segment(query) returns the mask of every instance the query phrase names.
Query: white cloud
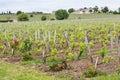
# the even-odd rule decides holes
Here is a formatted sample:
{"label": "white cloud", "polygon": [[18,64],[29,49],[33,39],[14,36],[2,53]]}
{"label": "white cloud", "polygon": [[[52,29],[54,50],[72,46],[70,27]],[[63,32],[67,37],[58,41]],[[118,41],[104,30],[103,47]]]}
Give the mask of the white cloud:
{"label": "white cloud", "polygon": [[61,9],[59,8],[67,9],[72,7],[76,9],[78,9],[82,7],[95,7],[93,6],[98,5],[100,7],[104,6],[108,6],[109,8],[113,10],[118,8],[119,6],[120,8],[120,0],[0,0],[0,11],[10,10],[16,12],[17,10],[28,11],[26,12],[31,11],[39,11],[50,12],[54,10]]}

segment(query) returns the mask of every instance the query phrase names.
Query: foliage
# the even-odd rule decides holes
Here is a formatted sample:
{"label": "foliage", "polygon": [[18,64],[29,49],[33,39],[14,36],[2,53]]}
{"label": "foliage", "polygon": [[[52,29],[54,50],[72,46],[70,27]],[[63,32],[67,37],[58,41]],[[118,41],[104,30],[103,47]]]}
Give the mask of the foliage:
{"label": "foliage", "polygon": [[46,16],[42,16],[41,19],[43,21],[45,21],[47,19]]}
{"label": "foliage", "polygon": [[57,20],[61,20],[66,19],[70,16],[69,15],[66,10],[60,9],[61,10],[57,10],[55,13],[55,16]]}
{"label": "foliage", "polygon": [[120,75],[120,65],[117,70],[117,74]]}
{"label": "foliage", "polygon": [[58,53],[58,50],[55,48],[51,50],[51,55],[54,55]]}
{"label": "foliage", "polygon": [[63,57],[53,61],[52,62],[49,67],[50,67],[50,70],[55,71],[60,71],[67,68],[67,66],[66,59],[62,56]]}
{"label": "foliage", "polygon": [[50,66],[50,70],[55,71],[62,71],[60,70],[64,69],[64,65],[59,63],[60,64],[56,63],[52,63]]}
{"label": "foliage", "polygon": [[14,40],[12,44],[12,48],[15,49],[19,48],[19,41],[18,40]]}
{"label": "foliage", "polygon": [[102,61],[102,62],[107,64],[108,63],[115,60],[116,59],[112,56],[105,56]]}
{"label": "foliage", "polygon": [[105,13],[109,12],[109,10],[107,6],[106,6],[101,10],[104,14]]}
{"label": "foliage", "polygon": [[28,14],[22,13],[18,15],[18,21],[28,21],[29,19],[27,15]]}
{"label": "foliage", "polygon": [[104,73],[98,70],[95,70],[95,68],[91,66],[90,66],[86,68],[88,69],[82,74],[87,78],[90,78],[103,75],[106,75],[106,73]]}
{"label": "foliage", "polygon": [[100,55],[101,55],[103,59],[106,53],[106,48],[104,47],[102,47],[100,51]]}
{"label": "foliage", "polygon": [[80,43],[79,52],[78,58],[79,60],[81,56],[86,49],[87,48],[85,43]]}
{"label": "foliage", "polygon": [[56,19],[52,18],[50,20],[52,21]]}
{"label": "foliage", "polygon": [[74,12],[75,10],[72,8],[71,8],[67,11],[70,13]]}
{"label": "foliage", "polygon": [[96,13],[97,13],[99,8],[97,7],[99,6],[95,6],[93,9],[95,14]]}
{"label": "foliage", "polygon": [[20,11],[17,11],[16,15],[17,14],[18,15],[24,12]]}
{"label": "foliage", "polygon": [[23,51],[21,52],[30,51],[31,48],[32,50],[32,45],[33,43],[28,39],[24,40],[20,45],[20,50]]}
{"label": "foliage", "polygon": [[30,17],[33,17],[33,14],[31,14]]}
{"label": "foliage", "polygon": [[0,22],[3,22],[1,23],[6,22],[13,22],[13,20],[0,20]]}
{"label": "foliage", "polygon": [[113,11],[113,14],[120,14],[116,11],[117,10]]}
{"label": "foliage", "polygon": [[72,53],[69,53],[67,57],[68,60],[75,60],[77,57],[77,55]]}
{"label": "foliage", "polygon": [[27,54],[23,54],[22,57],[23,61],[29,61],[34,59],[32,55]]}

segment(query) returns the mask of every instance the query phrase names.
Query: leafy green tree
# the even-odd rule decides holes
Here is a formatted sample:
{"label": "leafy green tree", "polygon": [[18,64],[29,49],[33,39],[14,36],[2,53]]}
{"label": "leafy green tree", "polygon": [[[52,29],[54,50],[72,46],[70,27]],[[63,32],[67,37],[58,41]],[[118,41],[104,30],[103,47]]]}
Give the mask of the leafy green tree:
{"label": "leafy green tree", "polygon": [[71,8],[67,11],[70,13],[74,12],[75,10],[72,8]]}
{"label": "leafy green tree", "polygon": [[28,21],[29,19],[27,15],[28,14],[22,13],[18,15],[18,21]]}
{"label": "leafy green tree", "polygon": [[106,6],[101,10],[104,14],[105,13],[109,12],[109,10],[107,6]]}
{"label": "leafy green tree", "polygon": [[24,12],[20,11],[17,11],[16,15],[17,14],[18,15]]}
{"label": "leafy green tree", "polygon": [[62,9],[60,9],[56,11],[55,14],[57,20],[61,20],[66,19],[70,16],[69,15],[67,11]]}
{"label": "leafy green tree", "polygon": [[120,8],[118,8],[118,12],[120,15]]}
{"label": "leafy green tree", "polygon": [[42,16],[41,19],[43,21],[45,21],[47,19],[46,16]]}
{"label": "leafy green tree", "polygon": [[98,6],[95,6],[93,9],[95,14],[96,13],[99,11],[99,10]]}
{"label": "leafy green tree", "polygon": [[93,12],[90,8],[89,12],[92,13]]}
{"label": "leafy green tree", "polygon": [[117,14],[119,13],[115,10],[114,12],[113,10],[113,14]]}

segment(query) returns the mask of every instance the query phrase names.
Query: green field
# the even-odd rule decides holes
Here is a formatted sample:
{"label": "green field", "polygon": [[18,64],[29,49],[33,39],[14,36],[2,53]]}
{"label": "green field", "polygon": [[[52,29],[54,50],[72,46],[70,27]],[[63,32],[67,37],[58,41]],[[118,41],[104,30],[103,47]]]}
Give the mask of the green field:
{"label": "green field", "polygon": [[45,76],[43,73],[37,72],[34,70],[26,68],[16,65],[9,64],[4,62],[0,61],[0,80],[27,80],[25,79],[30,80],[49,80],[47,79],[52,80],[61,80],[56,78],[55,77]]}
{"label": "green field", "polygon": [[[67,19],[71,20],[82,19],[110,19],[114,20],[115,19],[119,19],[120,15],[119,14],[113,15],[115,14],[70,14],[69,18]],[[49,21],[50,19],[53,18],[55,19],[55,15],[53,14],[33,14],[33,18],[32,16],[31,18],[29,13],[28,15],[30,19],[30,21],[40,21],[42,15],[43,17],[43,15],[46,16]],[[9,18],[12,19],[17,19],[17,15],[13,14],[11,15],[0,15],[0,20],[4,20],[5,18],[5,20]]]}

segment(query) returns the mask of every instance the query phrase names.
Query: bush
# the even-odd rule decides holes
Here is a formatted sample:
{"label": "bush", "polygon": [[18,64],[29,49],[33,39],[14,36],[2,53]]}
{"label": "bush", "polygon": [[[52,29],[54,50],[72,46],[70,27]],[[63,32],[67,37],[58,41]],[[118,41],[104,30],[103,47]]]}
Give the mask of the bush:
{"label": "bush", "polygon": [[69,16],[69,15],[66,10],[60,9],[61,10],[57,10],[55,13],[56,19],[59,20],[67,19]]}
{"label": "bush", "polygon": [[43,21],[45,21],[47,19],[46,16],[42,16],[41,19]]}
{"label": "bush", "polygon": [[18,15],[18,21],[28,21],[29,19],[27,15],[28,14],[22,13]]}
{"label": "bush", "polygon": [[31,14],[30,17],[33,17],[33,14]]}
{"label": "bush", "polygon": [[104,47],[102,47],[100,53],[100,54],[103,59],[106,53],[106,48]]}
{"label": "bush", "polygon": [[49,65],[50,70],[55,71],[60,71],[67,68],[67,65],[66,60],[62,55],[61,58],[57,57],[51,57],[50,61],[48,61],[52,63]]}
{"label": "bush", "polygon": [[17,14],[18,15],[24,12],[20,11],[17,11],[16,15]]}
{"label": "bush", "polygon": [[107,75],[107,74],[102,72],[98,70],[95,70],[94,67],[89,67],[83,74],[86,78],[97,77],[95,76]]}
{"label": "bush", "polygon": [[33,56],[28,54],[23,54],[22,57],[23,61],[28,61],[33,60]]}
{"label": "bush", "polygon": [[74,12],[75,10],[72,8],[71,8],[67,11],[70,13]]}
{"label": "bush", "polygon": [[75,60],[77,57],[77,55],[72,53],[69,53],[67,57],[68,60]]}
{"label": "bush", "polygon": [[13,22],[13,20],[0,20],[0,22]]}
{"label": "bush", "polygon": [[105,56],[102,61],[102,62],[107,64],[108,63],[112,61],[115,61],[115,58],[112,56]]}
{"label": "bush", "polygon": [[53,18],[49,19],[52,20],[56,20]]}

